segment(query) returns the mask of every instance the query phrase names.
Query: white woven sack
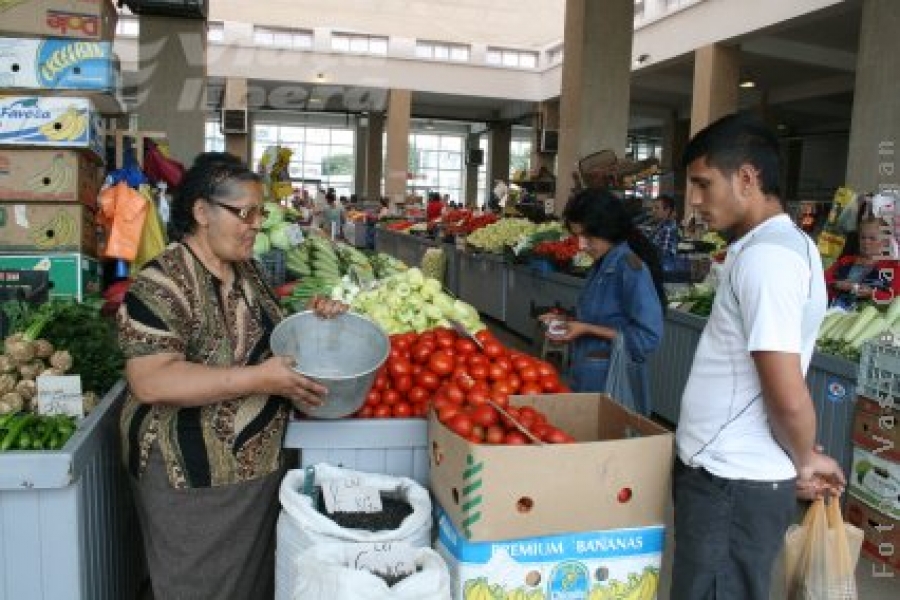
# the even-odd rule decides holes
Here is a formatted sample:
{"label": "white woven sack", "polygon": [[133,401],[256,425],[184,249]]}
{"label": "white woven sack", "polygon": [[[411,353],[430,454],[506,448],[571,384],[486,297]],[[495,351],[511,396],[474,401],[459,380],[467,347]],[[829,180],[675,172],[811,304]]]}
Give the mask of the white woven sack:
{"label": "white woven sack", "polygon": [[405,542],[414,547],[427,547],[431,545],[432,507],[428,490],[410,478],[365,473],[321,463],[311,467],[315,472],[315,484],[319,485],[329,480],[357,477],[363,484],[402,499],[411,506],[412,512],[397,529],[374,532],[343,528],[319,512],[313,505],[313,499],[303,493],[305,469],[290,470],[283,479],[279,493],[282,509],[277,526],[275,600],[288,600],[297,576],[294,559],[303,551],[317,544],[336,542]]}
{"label": "white woven sack", "polygon": [[350,556],[347,550],[350,545],[341,543],[328,543],[307,549],[296,560],[297,581],[289,600],[451,600],[451,584],[446,564],[437,553],[429,548],[420,548],[416,550],[415,562],[418,570],[390,588],[383,579],[367,571],[357,570],[347,566]]}

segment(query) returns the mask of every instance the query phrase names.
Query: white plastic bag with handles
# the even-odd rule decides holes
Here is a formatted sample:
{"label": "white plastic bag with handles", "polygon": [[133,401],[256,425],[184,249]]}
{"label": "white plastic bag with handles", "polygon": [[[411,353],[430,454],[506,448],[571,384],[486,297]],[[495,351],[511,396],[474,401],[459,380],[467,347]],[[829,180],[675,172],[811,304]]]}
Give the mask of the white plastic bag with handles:
{"label": "white plastic bag with handles", "polygon": [[[431,546],[432,508],[429,492],[413,479],[361,472],[321,463],[304,469],[289,470],[283,479],[279,493],[282,509],[277,526],[275,600],[289,600],[297,581],[296,557],[309,548],[323,543],[344,542],[405,542],[415,548]],[[413,511],[396,529],[372,532],[360,529],[350,529],[342,527],[317,510],[312,497],[303,492],[307,483],[307,468],[315,475],[309,482],[315,487],[336,479],[358,478],[361,484],[408,503]]]}
{"label": "white plastic bag with handles", "polygon": [[429,548],[414,549],[415,564],[418,570],[390,587],[384,579],[366,570],[358,570],[352,566],[353,544],[329,543],[315,546],[306,550],[296,558],[296,582],[289,600],[451,600],[450,578],[446,564],[437,553]]}

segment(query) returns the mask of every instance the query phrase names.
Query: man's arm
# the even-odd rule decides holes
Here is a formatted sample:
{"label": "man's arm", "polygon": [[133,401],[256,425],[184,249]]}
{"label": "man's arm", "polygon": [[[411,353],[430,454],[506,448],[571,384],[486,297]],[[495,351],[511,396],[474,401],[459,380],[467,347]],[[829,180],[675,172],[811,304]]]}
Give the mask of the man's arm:
{"label": "man's arm", "polygon": [[[822,493],[827,486],[837,493],[842,492],[845,481],[841,468],[833,459],[817,452],[815,447],[816,419],[813,403],[804,379],[798,354],[772,351],[754,351],[752,355],[760,380],[770,425],[775,438],[790,456],[798,472],[798,486],[814,488],[812,492],[804,492],[804,495]],[[814,481],[826,485],[814,485]]]}

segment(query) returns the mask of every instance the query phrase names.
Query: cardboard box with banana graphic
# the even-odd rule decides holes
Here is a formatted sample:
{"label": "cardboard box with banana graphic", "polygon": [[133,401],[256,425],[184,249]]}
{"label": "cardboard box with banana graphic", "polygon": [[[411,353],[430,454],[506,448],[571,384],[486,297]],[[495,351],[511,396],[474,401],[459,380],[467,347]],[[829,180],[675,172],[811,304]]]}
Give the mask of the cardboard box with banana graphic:
{"label": "cardboard box with banana graphic", "polygon": [[53,252],[76,251],[95,258],[98,254],[98,233],[95,223],[95,210],[78,203],[40,203],[0,202],[0,253],[8,251],[19,252],[27,251]]}
{"label": "cardboard box with banana graphic", "polygon": [[17,35],[34,35],[99,40],[113,40],[118,18],[118,14],[112,0],[0,0],[0,33]]}
{"label": "cardboard box with banana graphic", "polygon": [[87,294],[99,294],[101,287],[101,275],[100,264],[97,259],[78,253],[44,253],[40,254],[12,254],[0,255],[0,271],[43,271],[49,273],[49,298],[74,299],[81,302]]}
{"label": "cardboard box with banana graphic", "polygon": [[75,150],[67,150],[0,148],[0,201],[39,202],[78,202],[93,207],[97,205],[97,198],[102,182],[102,168],[91,153]]}
{"label": "cardboard box with banana graphic", "polygon": [[79,148],[91,152],[102,162],[105,157],[105,148],[99,115],[93,103],[88,98],[65,97],[14,96],[0,97],[0,146]]}
{"label": "cardboard box with banana graphic", "polygon": [[81,90],[116,94],[120,88],[121,74],[118,60],[113,53],[111,42],[66,39],[6,38],[0,37],[0,88],[39,90]]}

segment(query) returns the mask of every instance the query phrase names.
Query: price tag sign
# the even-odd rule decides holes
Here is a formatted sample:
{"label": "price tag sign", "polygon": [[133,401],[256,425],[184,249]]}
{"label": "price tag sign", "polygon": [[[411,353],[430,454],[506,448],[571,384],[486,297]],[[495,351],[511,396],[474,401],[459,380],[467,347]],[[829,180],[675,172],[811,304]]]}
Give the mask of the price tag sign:
{"label": "price tag sign", "polygon": [[415,550],[410,544],[403,542],[380,542],[376,543],[366,543],[348,544],[346,557],[348,566],[357,570],[363,570],[382,575],[395,580],[401,579],[416,572]]}
{"label": "price tag sign", "polygon": [[380,493],[377,489],[362,485],[358,477],[326,481],[323,486],[323,495],[326,509],[328,513],[342,512],[357,513],[373,513],[382,511],[382,505]]}
{"label": "price tag sign", "polygon": [[37,397],[37,413],[45,415],[51,415],[62,414],[79,418],[83,417],[83,407],[81,379],[78,375],[61,376],[51,375],[41,375],[36,379]]}

